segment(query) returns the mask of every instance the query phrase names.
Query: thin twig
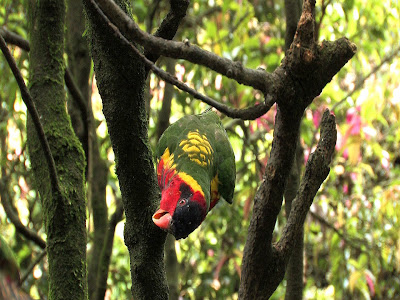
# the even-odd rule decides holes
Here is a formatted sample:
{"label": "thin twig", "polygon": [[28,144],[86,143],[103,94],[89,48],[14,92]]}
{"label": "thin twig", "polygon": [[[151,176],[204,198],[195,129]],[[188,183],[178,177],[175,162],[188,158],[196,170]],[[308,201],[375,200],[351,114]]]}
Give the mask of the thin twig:
{"label": "thin twig", "polygon": [[46,249],[42,251],[31,264],[25,272],[21,278],[20,282],[21,286],[22,284],[29,276],[36,265],[45,257],[47,253]]}
{"label": "thin twig", "polygon": [[247,11],[238,21],[237,23],[232,26],[232,28],[230,28],[229,33],[224,36],[220,38],[216,41],[212,41],[211,46],[212,47],[220,43],[226,41],[224,40],[228,40],[239,27],[242,22],[251,14]]}
{"label": "thin twig", "polygon": [[97,275],[95,296],[94,299],[104,299],[105,294],[107,285],[107,280],[110,262],[111,260],[113,246],[115,233],[115,229],[117,225],[123,218],[124,209],[123,208],[122,199],[117,198],[117,206],[115,212],[111,216],[108,222],[108,228],[104,240],[104,245],[101,254],[99,258],[100,263]]}
{"label": "thin twig", "polygon": [[149,16],[146,21],[146,29],[149,34],[150,34],[153,28],[153,22],[156,12],[159,7],[161,0],[154,0],[152,4],[150,4],[154,7],[150,7],[149,10],[151,9],[150,13],[148,14]]}
{"label": "thin twig", "polygon": [[240,118],[246,120],[255,119],[263,115],[271,108],[275,101],[271,96],[263,103],[244,109],[239,109],[231,108],[207,96],[202,94],[191,88],[170,74],[159,68],[152,62],[148,59],[131,43],[124,37],[116,26],[110,22],[108,18],[98,6],[94,0],[90,0],[91,3],[97,12],[112,29],[117,37],[124,43],[130,46],[136,55],[143,61],[147,68],[151,69],[156,74],[165,81],[190,94],[195,98],[198,99],[215,108],[221,112],[232,118]]}
{"label": "thin twig", "polygon": [[[171,40],[175,35],[183,18],[186,16],[187,9],[189,5],[189,0],[170,0],[170,10],[167,15],[164,19],[154,35],[154,36],[169,40]],[[153,49],[145,49],[144,54],[146,58],[153,62],[156,62],[160,56],[159,53],[154,52]],[[147,67],[147,72],[149,70]],[[155,10],[152,12],[155,13]]]}
{"label": "thin twig", "polygon": [[382,61],[377,65],[367,74],[360,80],[357,83],[351,91],[344,97],[338,102],[333,105],[331,110],[334,111],[339,106],[346,101],[348,97],[350,97],[358,90],[363,87],[364,84],[367,79],[376,73],[380,70],[382,66],[391,61],[394,57],[400,53],[400,46],[399,46],[390,54],[382,59]]}
{"label": "thin twig", "polygon": [[27,239],[35,243],[43,249],[46,248],[46,242],[34,231],[30,229],[23,224],[19,218],[18,214],[14,212],[14,209],[10,200],[10,196],[7,189],[6,184],[0,179],[0,195],[2,204],[7,217],[15,227],[16,231],[22,235]]}
{"label": "thin twig", "polygon": [[322,0],[321,9],[321,15],[318,22],[316,22],[315,29],[315,41],[318,41],[318,39],[322,22],[324,18],[326,13],[326,9],[330,4],[332,0],[328,0],[325,4],[325,0]]}
{"label": "thin twig", "polygon": [[[81,112],[82,118],[85,123],[88,119],[88,109],[85,103],[84,97],[74,81],[68,68],[66,67],[64,77],[66,85],[71,94],[73,99],[77,104]],[[28,52],[30,51],[30,46],[29,42],[20,36],[3,28],[0,28],[0,34],[8,44],[15,45]],[[88,130],[89,125],[85,125],[85,130]]]}
{"label": "thin twig", "polygon": [[[379,71],[382,67],[384,65],[392,60],[400,51],[400,45],[399,47],[395,49],[392,53],[387,56],[381,61],[379,65],[375,66],[370,72],[361,78],[350,92],[349,92],[339,101],[334,104],[331,109],[332,112],[337,113],[336,109],[342,104],[357,91],[362,88],[366,80],[373,75]],[[309,147],[309,152],[311,152],[311,150],[316,141],[317,133],[319,129],[317,126],[314,131],[312,140]]]}
{"label": "thin twig", "polygon": [[367,250],[363,250],[360,246],[357,245],[341,231],[327,221],[323,217],[319,215],[314,212],[310,211],[310,215],[320,223],[324,226],[329,228],[331,229],[341,238],[349,245],[360,252],[368,252],[371,247],[366,243],[364,244],[367,246]]}
{"label": "thin twig", "polygon": [[[77,86],[69,69],[66,69],[65,72],[64,77],[66,85],[73,98],[76,102],[81,112],[81,116],[84,121],[85,119],[85,123],[87,122],[88,116],[88,110],[87,105],[85,101],[85,99],[81,92]],[[87,124],[85,124],[85,130],[88,131]]]}
{"label": "thin twig", "polygon": [[32,98],[26,86],[23,78],[7,46],[5,41],[0,34],[0,47],[13,73],[18,85],[20,89],[22,98],[31,116],[41,144],[48,167],[49,171],[51,185],[53,192],[55,192],[60,196],[62,196],[59,180],[57,174],[55,162],[51,152],[51,150],[45,134],[44,130],[40,121],[40,117],[37,110]]}

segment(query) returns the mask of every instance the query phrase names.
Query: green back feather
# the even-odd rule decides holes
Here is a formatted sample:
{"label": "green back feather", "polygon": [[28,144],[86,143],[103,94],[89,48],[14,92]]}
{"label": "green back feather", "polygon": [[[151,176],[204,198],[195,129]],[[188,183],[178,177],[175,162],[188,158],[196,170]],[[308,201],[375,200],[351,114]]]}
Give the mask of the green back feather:
{"label": "green back feather", "polygon": [[[209,201],[210,182],[217,173],[219,181],[218,191],[225,200],[231,204],[235,185],[236,171],[234,154],[230,142],[217,114],[211,111],[198,115],[185,116],[167,128],[167,129],[161,137],[156,148],[156,155],[159,159],[163,154],[167,147],[174,156],[174,163],[176,164],[178,172],[182,171],[190,175],[199,183],[206,195],[208,194],[207,201]],[[200,154],[193,154],[189,150],[184,151],[183,146],[189,147],[191,144],[187,142],[189,132],[193,136],[199,135],[199,140],[205,140],[206,151],[211,146],[212,150],[210,154],[205,155],[207,163],[195,163]],[[207,151],[201,154],[208,153]],[[193,155],[191,160],[190,155]]]}

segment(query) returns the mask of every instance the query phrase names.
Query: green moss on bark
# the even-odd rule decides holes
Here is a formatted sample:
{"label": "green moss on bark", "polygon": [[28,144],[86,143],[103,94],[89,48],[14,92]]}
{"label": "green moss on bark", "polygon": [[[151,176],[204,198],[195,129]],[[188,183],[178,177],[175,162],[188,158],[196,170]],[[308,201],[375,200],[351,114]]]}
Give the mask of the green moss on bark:
{"label": "green moss on bark", "polygon": [[49,299],[87,299],[86,282],[86,246],[84,172],[85,161],[82,148],[72,130],[71,123],[66,111],[64,84],[64,63],[63,59],[65,6],[63,0],[41,0],[30,2],[29,13],[30,35],[31,44],[29,74],[30,92],[36,106],[53,155],[61,187],[62,195],[53,193],[50,184],[48,168],[34,127],[29,117],[27,122],[28,146],[32,168],[35,175],[37,187],[41,196],[47,237],[47,247],[49,266]]}
{"label": "green moss on bark", "polygon": [[[166,234],[157,228],[153,223],[151,217],[159,202],[159,195],[152,156],[148,141],[148,133],[144,94],[144,90],[146,75],[143,63],[133,55],[131,50],[120,41],[92,9],[88,1],[84,1],[85,8],[88,19],[88,34],[98,87],[103,103],[103,110],[107,123],[116,161],[116,172],[118,176],[126,216],[125,233],[125,242],[128,248],[130,255],[132,282],[132,292],[134,299],[168,299],[168,289],[165,276],[163,257],[163,247]],[[126,9],[129,1],[120,1],[120,5]]]}

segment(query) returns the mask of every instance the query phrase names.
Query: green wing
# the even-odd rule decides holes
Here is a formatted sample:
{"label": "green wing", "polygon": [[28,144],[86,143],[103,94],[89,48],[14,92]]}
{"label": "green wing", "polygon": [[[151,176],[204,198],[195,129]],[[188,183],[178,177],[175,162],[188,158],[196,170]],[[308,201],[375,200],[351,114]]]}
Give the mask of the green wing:
{"label": "green wing", "polygon": [[235,158],[233,150],[226,132],[221,123],[218,117],[214,114],[218,119],[218,124],[213,129],[213,135],[215,139],[215,144],[214,148],[216,149],[215,160],[216,165],[218,174],[218,178],[220,183],[218,187],[218,191],[227,202],[232,203],[233,196],[234,192],[236,175],[236,171]]}

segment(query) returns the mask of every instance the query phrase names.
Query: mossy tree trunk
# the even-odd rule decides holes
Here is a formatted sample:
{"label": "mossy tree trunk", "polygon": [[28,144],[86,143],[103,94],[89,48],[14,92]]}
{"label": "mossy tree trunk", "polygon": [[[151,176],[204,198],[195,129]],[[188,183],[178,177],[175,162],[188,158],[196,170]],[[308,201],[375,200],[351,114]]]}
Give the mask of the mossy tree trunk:
{"label": "mossy tree trunk", "polygon": [[[100,274],[99,268],[99,264],[103,261],[102,256],[103,247],[111,244],[105,243],[108,227],[108,209],[106,201],[106,190],[108,179],[108,168],[106,162],[101,156],[96,131],[93,113],[91,109],[91,92],[89,84],[89,80],[91,65],[91,60],[87,41],[84,35],[85,27],[85,20],[82,1],[73,0],[67,0],[66,25],[67,25],[66,38],[66,52],[68,55],[68,67],[75,83],[81,94],[84,102],[80,103],[70,94],[68,105],[68,112],[71,117],[72,125],[76,134],[79,138],[85,151],[87,160],[87,166],[86,170],[88,186],[87,196],[91,223],[89,224],[94,224],[92,245],[91,249],[88,253],[88,292],[89,299],[94,299],[96,292],[100,287],[104,291],[107,286],[98,287],[98,276],[107,278],[107,273]],[[102,270],[108,271],[108,265],[102,266]],[[82,109],[81,105],[85,105],[86,109]]]}
{"label": "mossy tree trunk", "polygon": [[64,88],[64,29],[65,5],[62,0],[32,0],[29,4],[30,49],[29,77],[30,92],[37,109],[55,161],[61,193],[55,192],[51,187],[48,169],[38,137],[32,122],[28,116],[27,128],[28,146],[31,164],[43,205],[43,211],[47,241],[47,248],[49,267],[49,299],[87,299],[86,274],[86,227],[84,179],[85,160],[82,148],[71,127],[71,122],[67,113]]}
{"label": "mossy tree trunk", "polygon": [[[98,88],[103,101],[103,112],[105,116],[112,145],[115,154],[116,170],[120,186],[126,218],[124,239],[130,254],[130,258],[132,281],[132,292],[134,299],[168,299],[168,289],[165,274],[163,255],[163,247],[166,235],[152,223],[152,213],[156,210],[160,197],[156,179],[152,156],[148,141],[148,128],[145,107],[144,87],[146,80],[146,74],[144,65],[113,33],[110,29],[91,8],[90,4],[85,0],[84,4],[88,20],[88,34],[92,57],[94,64]],[[126,11],[129,6],[127,1],[117,1]]]}

